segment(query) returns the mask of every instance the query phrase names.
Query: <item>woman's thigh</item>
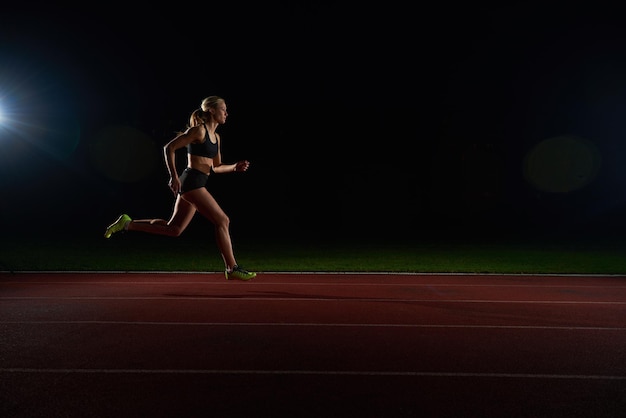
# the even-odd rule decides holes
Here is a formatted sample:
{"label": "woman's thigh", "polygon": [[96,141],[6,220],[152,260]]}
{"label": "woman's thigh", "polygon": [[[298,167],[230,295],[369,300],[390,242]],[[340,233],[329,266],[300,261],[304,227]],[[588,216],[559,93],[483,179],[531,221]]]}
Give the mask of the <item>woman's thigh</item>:
{"label": "woman's thigh", "polygon": [[215,199],[208,191],[206,188],[198,188],[185,193],[182,196],[185,201],[193,206],[200,214],[214,223],[218,223],[228,220],[227,216]]}
{"label": "woman's thigh", "polygon": [[186,228],[191,221],[196,211],[195,206],[191,203],[183,198],[179,194],[174,205],[174,209],[171,217],[167,224],[170,226],[177,227],[183,230]]}

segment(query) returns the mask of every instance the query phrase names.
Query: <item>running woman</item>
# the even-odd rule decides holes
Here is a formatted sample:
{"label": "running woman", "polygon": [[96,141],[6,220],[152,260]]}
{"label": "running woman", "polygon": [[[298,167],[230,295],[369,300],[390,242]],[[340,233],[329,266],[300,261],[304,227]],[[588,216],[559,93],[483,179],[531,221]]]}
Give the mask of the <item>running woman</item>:
{"label": "running woman", "polygon": [[[221,137],[216,131],[219,125],[225,124],[228,115],[226,103],[220,96],[209,96],[202,101],[200,108],[192,112],[187,129],[169,142],[163,147],[166,166],[170,176],[169,187],[176,197],[173,213],[168,221],[161,219],[132,219],[128,214],[123,214],[105,230],[104,238],[109,238],[115,233],[122,231],[138,231],[175,237],[180,236],[189,224],[197,211],[214,224],[217,245],[225,265],[225,273],[226,279],[250,280],[256,276],[255,272],[250,272],[238,265],[234,255],[229,228],[230,220],[207,188],[211,175],[248,171],[250,163],[246,159],[230,164],[223,163],[221,153]],[[185,147],[187,151],[187,166],[179,176],[175,162],[176,151]]]}

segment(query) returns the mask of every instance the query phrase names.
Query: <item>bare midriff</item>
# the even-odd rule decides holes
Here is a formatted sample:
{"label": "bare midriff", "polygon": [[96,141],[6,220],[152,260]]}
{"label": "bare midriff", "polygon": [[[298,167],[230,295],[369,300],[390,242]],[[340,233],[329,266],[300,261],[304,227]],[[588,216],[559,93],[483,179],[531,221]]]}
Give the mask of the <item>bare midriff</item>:
{"label": "bare midriff", "polygon": [[210,175],[213,164],[213,159],[211,158],[188,154],[188,167],[190,167],[200,171],[208,175]]}

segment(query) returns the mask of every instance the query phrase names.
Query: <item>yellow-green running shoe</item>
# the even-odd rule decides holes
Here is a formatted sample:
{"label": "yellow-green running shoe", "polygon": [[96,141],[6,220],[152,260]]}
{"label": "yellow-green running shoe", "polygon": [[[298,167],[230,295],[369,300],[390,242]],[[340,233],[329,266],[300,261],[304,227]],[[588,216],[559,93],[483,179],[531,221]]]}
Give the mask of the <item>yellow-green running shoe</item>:
{"label": "yellow-green running shoe", "polygon": [[230,272],[227,270],[225,271],[226,279],[228,280],[237,279],[246,281],[251,279],[255,277],[257,273],[249,272],[241,267],[237,265],[235,265]]}
{"label": "yellow-green running shoe", "polygon": [[126,225],[132,220],[127,214],[122,214],[114,223],[107,227],[105,234],[104,233],[105,238],[110,238],[113,233],[116,233],[121,231],[125,229]]}

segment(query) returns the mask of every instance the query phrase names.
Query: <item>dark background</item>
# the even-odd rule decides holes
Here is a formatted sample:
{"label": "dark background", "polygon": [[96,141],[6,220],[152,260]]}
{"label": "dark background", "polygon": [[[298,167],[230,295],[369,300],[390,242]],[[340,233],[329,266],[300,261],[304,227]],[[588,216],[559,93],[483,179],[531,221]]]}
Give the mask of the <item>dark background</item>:
{"label": "dark background", "polygon": [[[231,218],[233,234],[272,238],[321,238],[421,239],[429,237],[546,234],[619,236],[624,231],[626,32],[618,8],[572,4],[553,6],[508,2],[504,6],[394,3],[345,6],[307,2],[260,3],[205,2],[138,5],[105,3],[80,7],[28,4],[10,6],[0,14],[0,104],[6,116],[0,131],[0,185],[3,233],[103,236],[105,227],[124,211],[132,217],[169,217],[173,201],[160,148],[186,125],[189,115],[208,94],[225,97],[230,114],[226,125],[220,127],[225,161],[251,160],[250,172],[217,178],[213,191]],[[202,237],[208,230],[192,226],[185,234]]]}

